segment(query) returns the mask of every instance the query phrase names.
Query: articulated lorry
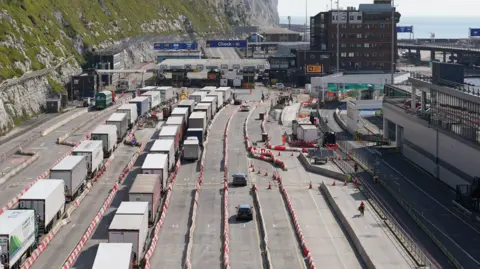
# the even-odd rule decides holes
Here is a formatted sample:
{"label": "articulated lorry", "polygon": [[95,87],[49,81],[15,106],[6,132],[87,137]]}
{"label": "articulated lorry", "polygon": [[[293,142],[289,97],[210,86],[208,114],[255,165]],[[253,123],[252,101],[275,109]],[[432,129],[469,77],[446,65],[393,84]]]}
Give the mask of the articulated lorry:
{"label": "articulated lorry", "polygon": [[104,269],[108,268],[123,269],[129,269],[133,268],[134,263],[133,252],[133,243],[100,243],[96,254],[92,269]]}
{"label": "articulated lorry", "polygon": [[124,104],[118,108],[116,112],[119,113],[123,113],[127,114],[127,120],[129,123],[129,129],[133,127],[133,126],[137,120],[138,116],[137,112],[137,108],[136,104]]}
{"label": "articulated lorry", "polygon": [[50,178],[55,179],[62,179],[65,184],[65,196],[67,199],[67,201],[73,201],[81,188],[83,188],[86,182],[88,174],[87,165],[87,161],[85,156],[67,156],[56,165],[50,169]]}
{"label": "articulated lorry", "polygon": [[117,128],[117,141],[122,141],[125,136],[126,136],[128,129],[128,125],[127,114],[125,113],[114,113],[107,119],[106,124],[109,125],[115,125]]}
{"label": "articulated lorry", "polygon": [[148,214],[149,222],[152,223],[154,222],[158,208],[160,203],[162,187],[161,184],[160,176],[155,174],[137,174],[133,184],[129,192],[128,200],[134,202],[148,202]]}
{"label": "articulated lorry", "polygon": [[167,154],[168,156],[168,166],[170,171],[172,171],[175,165],[176,154],[175,149],[175,140],[173,139],[164,139],[160,140],[155,140],[154,143],[151,148],[149,153],[154,153]]}
{"label": "articulated lorry", "polygon": [[110,157],[110,156],[116,148],[117,146],[117,129],[116,125],[98,125],[91,134],[91,140],[97,141],[101,141],[102,143],[103,150],[104,154],[104,157]]}
{"label": "articulated lorry", "polygon": [[156,174],[160,175],[161,183],[162,181],[162,186],[165,186],[168,179],[169,172],[168,169],[168,155],[166,154],[147,154],[146,158],[145,159],[141,168],[142,174]]}
{"label": "articulated lorry", "polygon": [[198,160],[200,157],[201,152],[199,140],[195,137],[187,137],[187,138],[184,142],[184,148],[182,158],[185,160]]}
{"label": "articulated lorry", "polygon": [[87,161],[87,169],[89,177],[93,177],[103,166],[103,160],[104,158],[102,141],[92,140],[85,140],[80,143],[72,152],[72,156],[85,156]]}

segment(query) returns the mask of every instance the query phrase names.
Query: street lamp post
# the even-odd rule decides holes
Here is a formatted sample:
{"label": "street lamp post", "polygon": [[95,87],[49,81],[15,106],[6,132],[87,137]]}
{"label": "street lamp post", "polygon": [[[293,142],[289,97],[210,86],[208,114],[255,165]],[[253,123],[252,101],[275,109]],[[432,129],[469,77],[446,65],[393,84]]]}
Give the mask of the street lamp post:
{"label": "street lamp post", "polygon": [[391,43],[392,41],[391,48],[391,82],[392,86],[394,83],[395,63],[395,38],[395,24],[395,9],[394,0],[391,1],[392,6],[391,23],[391,36],[392,34]]}

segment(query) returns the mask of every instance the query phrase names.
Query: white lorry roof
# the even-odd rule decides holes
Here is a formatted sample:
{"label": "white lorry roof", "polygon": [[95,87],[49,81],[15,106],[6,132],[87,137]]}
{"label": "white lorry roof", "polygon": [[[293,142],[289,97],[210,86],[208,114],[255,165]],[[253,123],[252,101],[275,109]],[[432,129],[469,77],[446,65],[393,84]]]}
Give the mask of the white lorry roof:
{"label": "white lorry roof", "polygon": [[[168,159],[168,155],[166,154],[147,154],[142,166],[142,169],[158,169],[160,164],[161,165],[167,163]],[[159,167],[162,168],[163,170],[163,167]]]}
{"label": "white lorry roof", "polygon": [[[111,268],[114,264],[116,269],[126,269],[131,268],[131,257],[133,249],[133,243],[100,243],[97,252],[92,269],[102,268],[104,269]],[[116,267],[121,264],[122,265],[127,265],[123,268]]]}
{"label": "white lorry roof", "polygon": [[193,119],[201,119],[206,117],[206,112],[198,111],[194,112],[190,115],[190,117],[188,118]]}
{"label": "white lorry roof", "polygon": [[40,200],[48,198],[49,196],[59,185],[64,186],[64,180],[54,179],[43,179],[45,180],[40,180],[35,183],[23,196],[21,196],[20,200]]}
{"label": "white lorry roof", "polygon": [[153,185],[154,187],[156,183],[158,180],[159,182],[159,175],[151,174],[137,174],[132,186],[129,191],[129,193],[148,193],[152,192]]}
{"label": "white lorry roof", "polygon": [[[200,103],[194,108],[207,108],[212,105],[209,103]],[[203,102],[203,99],[202,100]]]}
{"label": "white lorry roof", "polygon": [[191,105],[195,103],[195,100],[187,99],[183,99],[185,100],[180,101],[179,105]]}
{"label": "white lorry roof", "polygon": [[[116,125],[100,125],[96,127],[92,133],[101,134],[108,134],[114,131],[116,134],[117,129]],[[133,104],[134,105],[136,106],[137,105]]]}
{"label": "white lorry roof", "polygon": [[85,156],[67,156],[61,160],[58,164],[51,168],[51,170],[70,170],[77,166],[77,165],[85,159]]}
{"label": "white lorry roof", "polygon": [[211,102],[215,101],[216,98],[212,96],[208,96],[204,98],[200,101],[203,103],[204,102]]}
{"label": "white lorry roof", "polygon": [[167,125],[179,125],[183,123],[184,118],[181,116],[172,116],[168,118],[166,122]]}
{"label": "white lorry roof", "polygon": [[109,227],[109,230],[139,230],[143,228],[142,224],[143,222],[144,216],[140,215],[126,215],[116,214],[113,219]]}
{"label": "white lorry roof", "polygon": [[197,138],[197,140],[187,139],[184,141],[184,145],[199,145],[199,142]]}
{"label": "white lorry roof", "polygon": [[116,212],[116,214],[127,214],[125,215],[132,214],[143,214],[148,211],[148,202],[138,201],[124,201],[123,203],[122,201]]}
{"label": "white lorry roof", "polygon": [[137,109],[136,104],[130,104],[126,103],[128,104],[124,104],[120,106],[117,110],[126,110],[135,109],[135,110]]}
{"label": "white lorry roof", "polygon": [[155,140],[150,150],[151,152],[160,151],[169,151],[174,144],[174,139],[166,139],[162,140]]}
{"label": "white lorry roof", "polygon": [[317,129],[317,127],[311,124],[302,124],[301,123],[300,128],[305,129]]}
{"label": "white lorry roof", "polygon": [[155,87],[157,86],[147,86],[139,89],[143,91],[145,90],[149,91],[157,88]]}
{"label": "white lorry roof", "polygon": [[115,122],[122,121],[127,115],[124,113],[113,113],[108,119],[107,121],[111,122]]}
{"label": "white lorry roof", "polygon": [[216,90],[219,91],[227,91],[231,89],[230,87],[220,87]]}
{"label": "white lorry roof", "polygon": [[99,147],[102,147],[102,141],[96,140],[84,140],[86,141],[82,141],[78,146],[74,148],[73,152],[91,152],[95,149]]}
{"label": "white lorry roof", "polygon": [[34,210],[6,210],[0,216],[0,235],[9,235],[15,230],[22,225],[27,219],[32,217],[34,214],[33,215]]}
{"label": "white lorry roof", "polygon": [[129,102],[142,102],[149,99],[147,98],[149,97],[144,96],[140,96],[135,98],[130,100]]}
{"label": "white lorry roof", "polygon": [[194,92],[189,95],[190,96],[204,96],[207,94],[205,92],[197,91],[198,92]]}
{"label": "white lorry roof", "polygon": [[172,89],[172,87],[170,86],[160,86],[162,87],[157,87],[158,90],[165,90]]}
{"label": "white lorry roof", "polygon": [[176,109],[175,107],[171,113],[171,115],[179,115],[179,114],[183,115],[187,113],[188,112],[188,108],[184,107],[176,107]]}
{"label": "white lorry roof", "polygon": [[173,125],[175,126],[163,126],[160,132],[159,136],[172,136],[177,134],[177,131],[179,127],[178,125]]}

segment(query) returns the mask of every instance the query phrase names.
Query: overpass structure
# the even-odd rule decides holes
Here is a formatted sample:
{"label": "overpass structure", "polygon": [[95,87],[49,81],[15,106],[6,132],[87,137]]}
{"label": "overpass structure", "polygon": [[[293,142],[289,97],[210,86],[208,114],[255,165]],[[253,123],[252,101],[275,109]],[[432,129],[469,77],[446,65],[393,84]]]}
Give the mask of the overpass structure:
{"label": "overpass structure", "polygon": [[398,43],[398,49],[403,49],[408,50],[410,56],[413,50],[416,53],[414,58],[418,61],[420,61],[420,51],[430,51],[430,57],[431,61],[435,61],[437,52],[443,53],[443,62],[447,62],[447,54],[451,54],[448,60],[454,61],[465,64],[472,65],[476,65],[480,64],[480,48],[475,48],[458,45],[447,45],[425,44],[418,44]]}

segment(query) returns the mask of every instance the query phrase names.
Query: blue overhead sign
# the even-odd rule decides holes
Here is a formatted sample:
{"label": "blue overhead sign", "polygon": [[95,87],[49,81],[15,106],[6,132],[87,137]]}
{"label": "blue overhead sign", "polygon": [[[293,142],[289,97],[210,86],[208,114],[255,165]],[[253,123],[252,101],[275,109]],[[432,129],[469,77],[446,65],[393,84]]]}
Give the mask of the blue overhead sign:
{"label": "blue overhead sign", "polygon": [[470,28],[470,36],[473,37],[480,37],[480,28]]}
{"label": "blue overhead sign", "polygon": [[195,43],[159,43],[155,42],[154,45],[154,50],[193,50],[197,49],[197,44]]}
{"label": "blue overhead sign", "polygon": [[247,41],[245,40],[209,40],[206,42],[206,46],[209,48],[243,48],[247,47]]}
{"label": "blue overhead sign", "polygon": [[413,26],[397,26],[397,33],[413,33]]}

